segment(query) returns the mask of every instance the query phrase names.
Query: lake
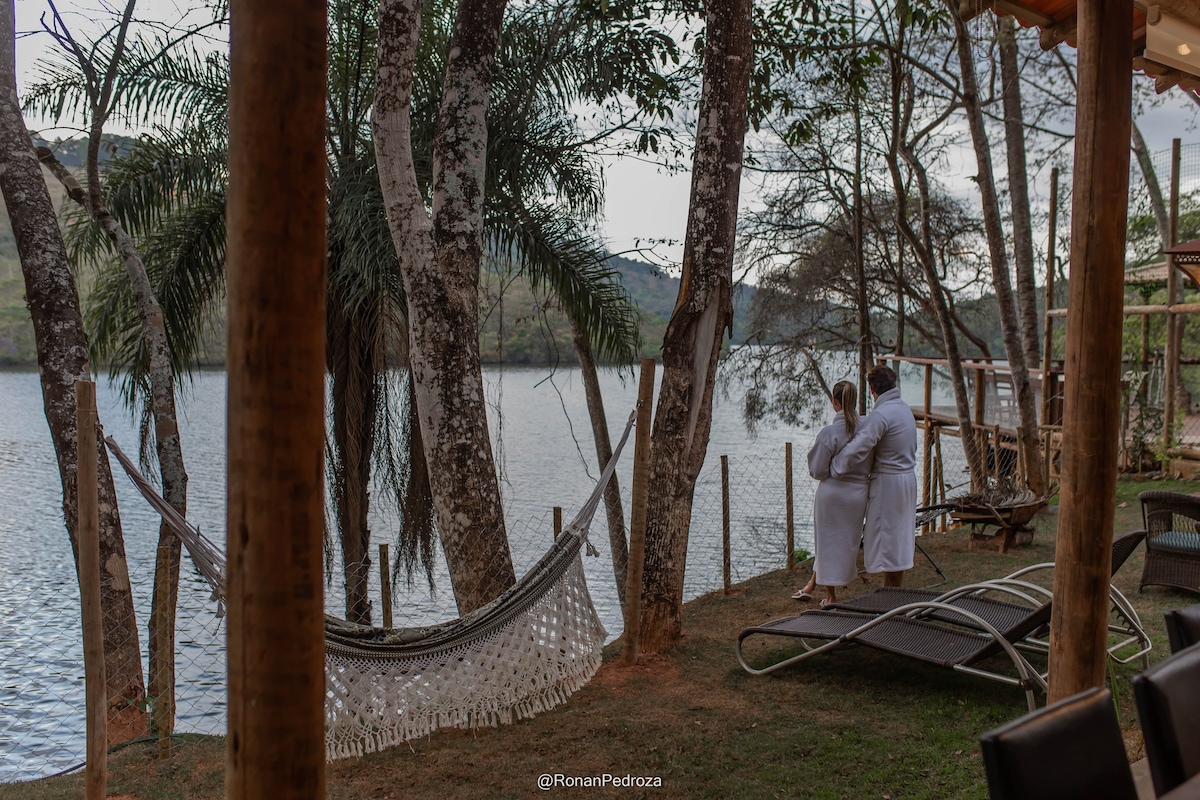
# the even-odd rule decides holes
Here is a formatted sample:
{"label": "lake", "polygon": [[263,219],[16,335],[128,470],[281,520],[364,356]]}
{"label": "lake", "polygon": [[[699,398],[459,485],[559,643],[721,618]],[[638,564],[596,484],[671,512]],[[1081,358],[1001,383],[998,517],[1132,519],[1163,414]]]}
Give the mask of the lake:
{"label": "lake", "polygon": [[[60,484],[36,372],[0,372],[0,642],[0,782],[43,776],[79,763],[83,749],[83,681],[78,588],[70,546],[62,521]],[[590,494],[599,472],[578,368],[485,368],[490,418],[514,563],[518,576],[534,564],[552,541],[552,508],[561,505],[567,522]],[[793,442],[796,546],[812,550],[811,503],[816,484],[807,475],[805,459],[815,428],[761,425],[756,436],[748,436],[741,417],[740,398],[717,392],[707,461],[697,482],[685,586],[686,599],[722,587],[720,455],[729,456],[733,578],[734,582],[783,566],[785,559],[784,442]],[[224,630],[205,585],[185,557],[179,609],[177,731],[219,734],[224,731]],[[188,516],[211,540],[223,544],[225,536],[225,373],[203,371],[181,389],[181,442],[189,477]],[[145,636],[159,520],[112,460],[140,628]],[[414,585],[394,587],[395,625],[426,625],[457,616],[444,563],[437,562],[433,592],[420,575]],[[591,537],[601,556],[583,558],[590,592],[611,639],[622,628],[602,508],[596,514]],[[634,373],[602,370],[601,381],[614,446],[637,399]],[[97,390],[100,421],[128,454],[138,452],[137,424],[122,407],[117,391],[101,379]],[[390,544],[394,555],[398,519],[373,491],[372,542]],[[335,552],[326,591],[327,611],[342,616],[341,568]],[[628,520],[633,443],[629,443],[617,471]],[[922,389],[918,378],[905,379],[906,398],[917,403]],[[379,621],[379,574],[375,564],[371,591]]]}

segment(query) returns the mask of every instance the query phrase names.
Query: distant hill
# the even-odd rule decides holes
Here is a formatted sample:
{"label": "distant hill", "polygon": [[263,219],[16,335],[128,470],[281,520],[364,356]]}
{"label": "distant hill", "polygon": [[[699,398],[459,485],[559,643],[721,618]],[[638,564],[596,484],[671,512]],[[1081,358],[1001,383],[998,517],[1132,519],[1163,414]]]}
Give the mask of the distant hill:
{"label": "distant hill", "polygon": [[[484,272],[481,282],[481,354],[485,363],[533,364],[570,364],[576,362],[569,322],[555,306],[535,297],[527,281]],[[0,367],[36,365],[32,326],[24,300],[24,283],[7,213],[0,216]],[[641,325],[642,355],[658,357],[666,326],[677,299],[680,281],[657,266],[615,255],[608,262],[617,271],[639,312]],[[79,167],[85,159],[85,141],[37,141],[53,148],[61,161],[69,167]],[[747,285],[734,293],[734,342],[740,341],[737,330],[743,324],[755,288]],[[220,366],[225,346],[218,331],[206,348],[213,366]],[[126,137],[115,137],[105,144],[107,154],[130,146],[133,140]],[[49,180],[56,206],[63,195],[56,181]]]}

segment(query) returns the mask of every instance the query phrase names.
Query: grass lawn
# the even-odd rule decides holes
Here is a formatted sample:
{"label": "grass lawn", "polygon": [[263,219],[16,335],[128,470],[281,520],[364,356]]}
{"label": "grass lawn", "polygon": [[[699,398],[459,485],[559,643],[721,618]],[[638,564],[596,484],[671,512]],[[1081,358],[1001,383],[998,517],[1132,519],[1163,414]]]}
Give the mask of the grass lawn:
{"label": "grass lawn", "polygon": [[[985,798],[987,793],[977,741],[981,732],[1026,713],[1024,694],[1016,688],[860,648],[826,654],[767,677],[751,677],[738,666],[732,647],[741,628],[814,606],[788,597],[808,576],[803,568],[794,573],[774,572],[738,585],[732,595],[710,594],[687,604],[682,647],[630,669],[617,665],[618,644],[605,649],[606,662],[594,680],[559,708],[510,726],[476,731],[447,731],[360,759],[332,762],[327,771],[329,798],[496,798],[613,796],[667,798]],[[133,745],[110,756],[109,797],[148,799],[222,797],[224,739],[193,737],[180,740],[175,758],[157,761],[155,744]],[[1038,518],[1034,544],[1005,553],[968,551],[965,531],[927,537],[920,541],[948,575],[952,586],[1008,573],[1026,564],[1053,560],[1056,513],[1052,510]],[[1131,598],[1154,641],[1153,662],[1168,654],[1162,611],[1200,601],[1196,596],[1158,587],[1136,592],[1143,554],[1139,547],[1116,578],[1116,585]],[[662,788],[640,789],[555,788],[539,792],[536,779],[543,773],[656,777]],[[1141,527],[1137,493],[1148,488],[1187,492],[1200,491],[1200,483],[1175,481],[1123,481],[1118,485],[1116,532]],[[0,800],[82,797],[81,774],[0,787]],[[1114,670],[1122,724],[1131,761],[1143,756],[1129,681],[1141,668],[1139,661]],[[920,554],[907,585],[928,585],[938,578]],[[875,577],[849,588],[847,595],[873,590],[880,582]]]}

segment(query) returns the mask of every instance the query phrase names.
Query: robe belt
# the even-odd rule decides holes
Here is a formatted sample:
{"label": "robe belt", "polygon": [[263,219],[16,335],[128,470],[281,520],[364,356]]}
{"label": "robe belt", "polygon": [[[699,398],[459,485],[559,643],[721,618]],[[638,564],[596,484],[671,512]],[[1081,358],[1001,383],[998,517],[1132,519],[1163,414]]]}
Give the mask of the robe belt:
{"label": "robe belt", "polygon": [[915,467],[910,467],[908,468],[876,468],[872,470],[872,476],[879,475],[896,475],[911,474],[915,475]]}

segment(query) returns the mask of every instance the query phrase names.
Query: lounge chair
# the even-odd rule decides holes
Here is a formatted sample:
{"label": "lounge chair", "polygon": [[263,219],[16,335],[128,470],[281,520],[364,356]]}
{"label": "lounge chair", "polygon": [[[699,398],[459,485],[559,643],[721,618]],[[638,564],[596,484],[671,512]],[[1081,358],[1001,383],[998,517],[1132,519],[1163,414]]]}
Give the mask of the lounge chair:
{"label": "lounge chair", "polygon": [[1129,767],[1112,695],[1107,689],[1092,688],[1036,711],[982,735],[980,741],[991,800],[1060,800],[1064,798],[1087,798],[1091,800],[1137,800],[1135,784]]}
{"label": "lounge chair", "polygon": [[1139,494],[1147,536],[1145,561],[1139,591],[1147,585],[1163,585],[1200,593],[1200,498],[1178,493],[1155,491],[1147,491]]}
{"label": "lounge chair", "polygon": [[[1046,690],[1046,679],[1016,647],[1027,637],[1050,622],[1051,602],[1029,609],[1011,624],[1000,629],[964,608],[934,600],[903,605],[878,615],[832,610],[813,610],[743,630],[737,640],[736,652],[740,665],[753,675],[768,674],[831,649],[858,644],[1016,686],[1024,690],[1030,711],[1036,708],[1035,689]],[[806,651],[761,668],[751,667],[742,652],[745,640],[757,635],[799,638]],[[1002,652],[1009,656],[1019,677],[991,671],[980,666],[987,658]],[[950,619],[969,622],[971,627],[937,621],[930,616],[940,611]],[[815,648],[806,640],[826,640]]]}
{"label": "lounge chair", "polygon": [[1175,653],[1196,644],[1200,644],[1200,604],[1165,612],[1164,616],[1171,652]]}
{"label": "lounge chair", "polygon": [[[1024,579],[1038,571],[1053,568],[1053,561],[1025,567],[1003,578],[978,583],[943,592],[928,589],[884,587],[873,592],[830,604],[826,608],[861,613],[880,614],[907,604],[936,600],[968,611],[999,629],[1005,629],[1038,605],[1050,599],[1050,590]],[[1144,667],[1148,667],[1148,655],[1152,646],[1136,612],[1121,592],[1110,586],[1110,597],[1115,617],[1109,631],[1123,637],[1108,648],[1110,658],[1116,663],[1128,663],[1136,658],[1142,658]],[[1133,531],[1113,539],[1112,571],[1114,575],[1145,536],[1145,531]],[[1021,642],[1023,648],[1044,652],[1048,651],[1048,640],[1044,632],[1035,632]],[[928,617],[969,627],[975,627],[967,617],[936,609]],[[1118,655],[1133,644],[1137,650],[1131,654]]]}

